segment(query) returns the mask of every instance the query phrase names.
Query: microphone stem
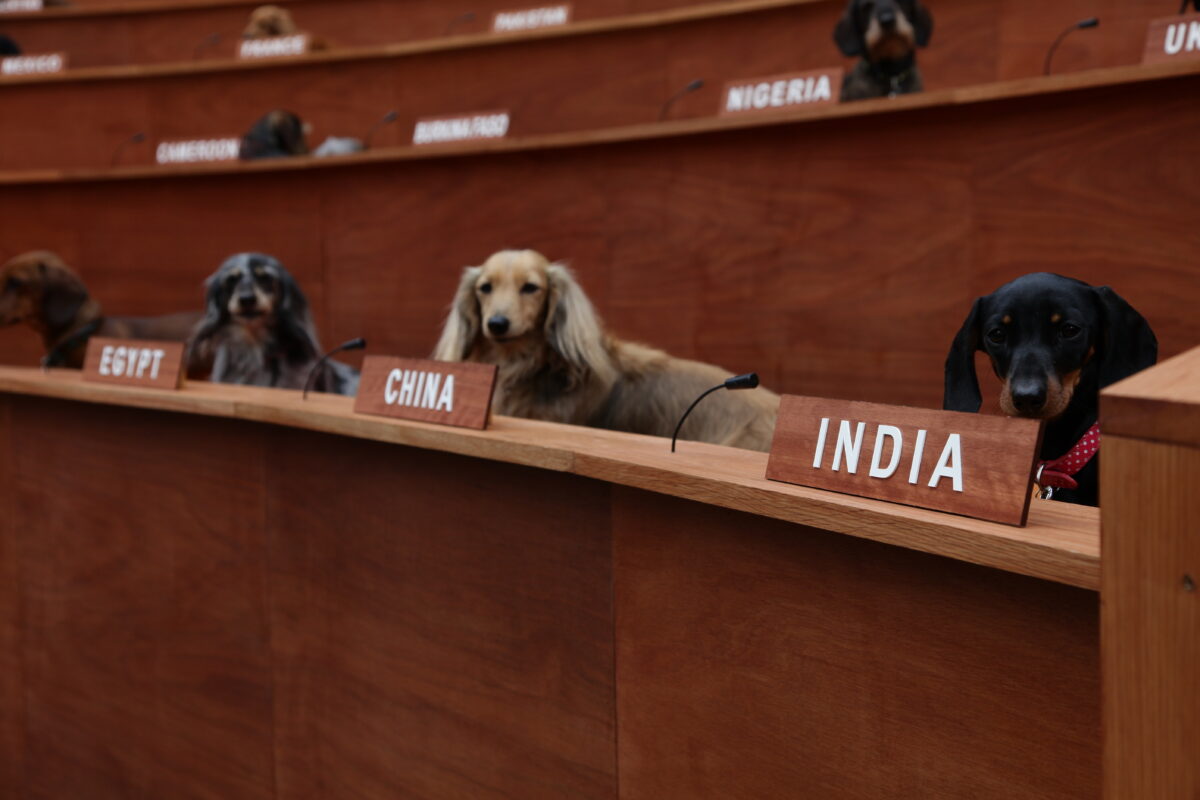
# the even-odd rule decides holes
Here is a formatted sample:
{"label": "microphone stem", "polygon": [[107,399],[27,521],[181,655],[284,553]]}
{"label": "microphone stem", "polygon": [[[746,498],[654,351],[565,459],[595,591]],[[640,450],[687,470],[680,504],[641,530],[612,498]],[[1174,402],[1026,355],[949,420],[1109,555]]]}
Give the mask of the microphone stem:
{"label": "microphone stem", "polygon": [[676,427],[672,437],[671,451],[673,454],[676,450],[676,441],[680,431],[684,423],[694,408],[706,397],[710,394],[725,387],[724,382],[707,390],[698,397],[688,408],[680,419]]}

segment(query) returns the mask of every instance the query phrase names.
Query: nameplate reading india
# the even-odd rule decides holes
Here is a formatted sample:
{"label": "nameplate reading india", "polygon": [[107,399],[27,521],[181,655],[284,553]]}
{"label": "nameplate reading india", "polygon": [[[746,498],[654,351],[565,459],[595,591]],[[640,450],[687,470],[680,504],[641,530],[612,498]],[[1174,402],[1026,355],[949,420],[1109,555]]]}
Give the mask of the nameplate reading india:
{"label": "nameplate reading india", "polygon": [[798,396],[783,397],[766,473],[768,479],[953,513],[1013,525],[1025,525],[1031,495],[1031,481],[1041,438],[1041,421],[1035,420]]}
{"label": "nameplate reading india", "polygon": [[126,340],[94,337],[89,341],[83,371],[84,380],[167,389],[178,389],[181,382],[184,348],[184,343],[141,340]]}
{"label": "nameplate reading india", "polygon": [[720,112],[721,116],[754,112],[771,111],[800,106],[813,106],[837,103],[843,70],[838,66],[819,70],[737,80],[726,83]]}
{"label": "nameplate reading india", "polygon": [[483,430],[487,426],[493,388],[496,378],[496,367],[492,365],[447,362],[368,355],[364,360],[360,383],[354,408],[355,412]]}
{"label": "nameplate reading india", "polygon": [[1145,49],[1143,55],[1143,63],[1154,63],[1171,60],[1186,59],[1200,59],[1200,14],[1187,14],[1153,20],[1149,25]]}

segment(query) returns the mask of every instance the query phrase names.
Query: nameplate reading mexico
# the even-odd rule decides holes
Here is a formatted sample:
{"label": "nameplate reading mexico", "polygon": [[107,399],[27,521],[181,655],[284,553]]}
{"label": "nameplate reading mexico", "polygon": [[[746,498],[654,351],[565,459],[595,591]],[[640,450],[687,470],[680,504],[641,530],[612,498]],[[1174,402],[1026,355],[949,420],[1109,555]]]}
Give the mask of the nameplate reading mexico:
{"label": "nameplate reading mexico", "polygon": [[948,512],[1014,525],[1024,525],[1032,493],[1031,484],[1043,427],[1038,420],[965,413],[798,396],[784,396],[781,404],[766,474],[768,479]]}
{"label": "nameplate reading mexico", "polygon": [[181,342],[169,342],[142,340],[127,340],[93,337],[88,343],[83,372],[83,380],[166,389],[178,389],[181,382],[185,345]]}
{"label": "nameplate reading mexico", "polygon": [[1156,19],[1151,22],[1148,29],[1146,45],[1143,55],[1143,63],[1154,63],[1172,60],[1189,59],[1200,59],[1200,14],[1189,14]]}
{"label": "nameplate reading mexico", "polygon": [[494,365],[437,361],[380,356],[366,356],[354,408],[357,413],[387,416],[482,430],[487,426],[497,369]]}

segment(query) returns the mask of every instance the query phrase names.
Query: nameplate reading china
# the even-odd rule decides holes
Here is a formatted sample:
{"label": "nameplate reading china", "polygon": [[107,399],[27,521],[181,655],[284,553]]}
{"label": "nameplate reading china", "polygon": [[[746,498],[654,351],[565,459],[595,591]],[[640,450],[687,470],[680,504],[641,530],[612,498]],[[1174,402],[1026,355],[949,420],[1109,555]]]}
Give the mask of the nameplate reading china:
{"label": "nameplate reading china", "polygon": [[438,361],[379,356],[367,356],[364,360],[354,411],[358,413],[387,416],[482,430],[487,426],[496,371],[495,365]]}
{"label": "nameplate reading china", "polygon": [[55,73],[64,72],[68,60],[65,53],[50,53],[3,57],[0,61],[0,75],[5,77]]}
{"label": "nameplate reading china", "polygon": [[843,71],[839,66],[818,70],[731,81],[725,84],[720,116],[750,112],[769,111],[798,106],[816,106],[836,103]]}
{"label": "nameplate reading china", "polygon": [[156,162],[161,164],[208,162],[238,160],[241,141],[237,138],[213,139],[170,141],[160,142],[156,149]]}
{"label": "nameplate reading china", "polygon": [[167,389],[177,389],[181,381],[184,352],[184,343],[141,340],[127,340],[93,337],[88,343],[83,372],[84,380]]}
{"label": "nameplate reading china", "polygon": [[242,40],[239,45],[238,52],[238,57],[244,59],[267,58],[304,55],[309,51],[309,34],[295,34],[284,36],[277,36]]}
{"label": "nameplate reading china", "polygon": [[413,143],[417,145],[433,144],[472,140],[498,138],[506,136],[509,125],[509,115],[507,111],[497,111],[446,117],[426,118],[418,120],[414,128]]}
{"label": "nameplate reading china", "polygon": [[766,473],[768,479],[953,513],[1013,525],[1024,525],[1031,496],[1032,475],[1041,439],[1041,421],[1034,420],[798,396],[784,396],[781,404]]}
{"label": "nameplate reading china", "polygon": [[34,12],[43,10],[43,0],[0,0],[0,13]]}
{"label": "nameplate reading china", "polygon": [[1142,63],[1154,63],[1171,60],[1200,58],[1200,14],[1188,14],[1156,19],[1150,22]]}
{"label": "nameplate reading china", "polygon": [[571,4],[558,4],[549,6],[512,11],[499,11],[494,13],[492,26],[493,32],[510,32],[531,30],[541,28],[565,25],[570,21],[571,11]]}

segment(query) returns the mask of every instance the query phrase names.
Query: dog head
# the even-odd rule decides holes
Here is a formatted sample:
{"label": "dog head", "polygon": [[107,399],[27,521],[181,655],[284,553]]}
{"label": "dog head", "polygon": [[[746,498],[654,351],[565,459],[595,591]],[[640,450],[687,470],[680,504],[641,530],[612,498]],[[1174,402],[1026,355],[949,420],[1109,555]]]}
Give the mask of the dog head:
{"label": "dog head", "polygon": [[843,15],[835,26],[834,41],[845,56],[860,56],[872,62],[901,60],[911,56],[915,48],[927,46],[933,27],[932,15],[918,0],[849,0]]}
{"label": "dog head", "polygon": [[249,39],[277,36],[291,35],[296,33],[296,27],[288,10],[279,6],[271,5],[265,5],[257,8],[252,12],[249,22],[242,36]]}
{"label": "dog head", "polygon": [[[1094,287],[1077,280],[1047,273],[1033,273],[1021,277],[976,300],[951,347],[945,366],[944,408],[951,410],[978,412],[982,400],[975,371],[974,352],[984,350],[1002,384],[1000,407],[1008,415],[1052,420],[1062,415],[1084,386],[1091,396],[1098,390],[1156,363],[1157,341],[1147,321],[1110,287]],[[1096,397],[1090,396],[1079,400],[1095,406]]]}
{"label": "dog head", "polygon": [[206,315],[199,325],[194,338],[200,341],[231,325],[252,340],[263,340],[268,334],[285,335],[291,334],[310,339],[312,326],[306,298],[293,278],[277,259],[261,253],[239,253],[227,259],[206,282]]}
{"label": "dog head", "polygon": [[283,109],[277,109],[269,112],[258,119],[251,128],[242,138],[238,157],[245,160],[303,155],[309,152],[305,134],[310,133],[310,126],[294,113]]}
{"label": "dog head", "polygon": [[602,324],[588,298],[566,266],[550,262],[541,254],[531,250],[505,250],[493,254],[483,265],[464,269],[455,298],[434,355],[439,360],[460,361],[468,358],[481,343],[510,358],[548,348],[575,371],[597,373],[606,380],[612,368],[605,344],[606,340]]}
{"label": "dog head", "polygon": [[46,251],[33,251],[14,257],[0,268],[0,326],[25,322],[40,332],[59,331],[70,325],[89,298],[87,290],[82,281],[56,254]]}

